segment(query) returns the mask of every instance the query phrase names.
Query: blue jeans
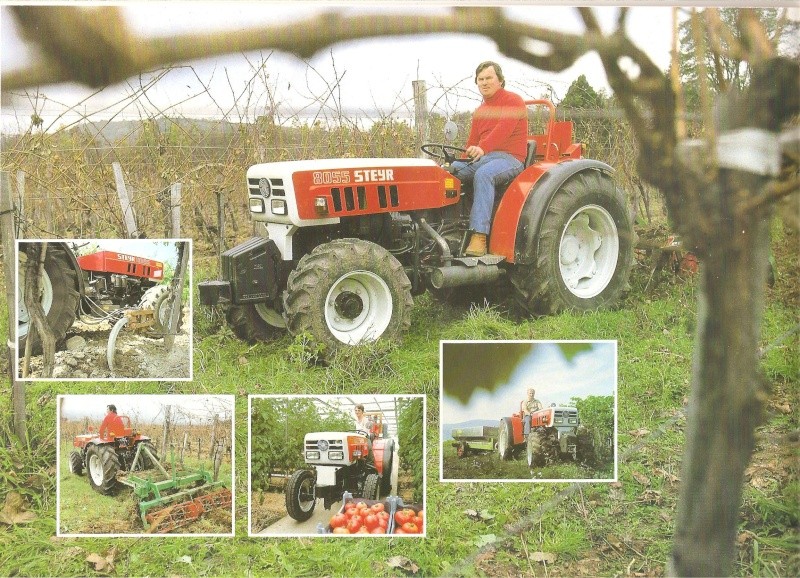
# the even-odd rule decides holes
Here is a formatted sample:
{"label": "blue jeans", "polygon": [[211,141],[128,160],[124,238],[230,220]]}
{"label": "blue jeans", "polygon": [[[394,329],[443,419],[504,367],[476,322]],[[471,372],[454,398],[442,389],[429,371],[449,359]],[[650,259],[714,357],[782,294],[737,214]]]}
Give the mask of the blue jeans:
{"label": "blue jeans", "polygon": [[510,154],[503,152],[491,152],[486,154],[477,161],[470,163],[459,161],[453,163],[453,174],[463,183],[472,183],[474,195],[470,218],[470,228],[475,232],[489,234],[491,226],[491,215],[494,204],[496,187],[507,183],[523,171],[524,166],[522,162]]}
{"label": "blue jeans", "polygon": [[526,438],[529,434],[531,429],[531,414],[526,414],[523,418],[523,433]]}

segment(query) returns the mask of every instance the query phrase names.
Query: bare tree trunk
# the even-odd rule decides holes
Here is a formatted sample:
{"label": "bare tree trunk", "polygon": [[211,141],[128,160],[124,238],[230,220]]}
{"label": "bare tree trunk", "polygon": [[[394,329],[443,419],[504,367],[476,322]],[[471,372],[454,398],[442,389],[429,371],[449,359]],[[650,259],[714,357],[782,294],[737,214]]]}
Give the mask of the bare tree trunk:
{"label": "bare tree trunk", "polygon": [[214,452],[216,443],[217,435],[218,419],[216,415],[214,415],[213,420],[212,430],[211,437],[211,446],[209,454],[209,457],[212,457]]}
{"label": "bare tree trunk", "polygon": [[[730,144],[717,149],[723,167],[700,201],[705,214],[700,228],[692,233],[706,247],[702,257],[702,276],[686,447],[682,468],[682,479],[671,572],[683,576],[729,576],[735,554],[735,543],[744,474],[754,446],[755,430],[761,419],[766,386],[759,368],[758,353],[769,263],[771,203],[767,202],[751,206],[777,171],[769,157],[780,159],[780,151],[765,155],[760,168],[739,168],[726,149]],[[732,140],[732,149],[752,147],[752,155],[761,155],[752,138],[772,134],[777,147],[777,134],[784,119],[798,111],[798,69],[787,61],[773,60],[755,68],[750,89],[739,98],[734,98],[720,112],[720,138]],[[759,133],[732,133],[743,126],[759,129]]]}

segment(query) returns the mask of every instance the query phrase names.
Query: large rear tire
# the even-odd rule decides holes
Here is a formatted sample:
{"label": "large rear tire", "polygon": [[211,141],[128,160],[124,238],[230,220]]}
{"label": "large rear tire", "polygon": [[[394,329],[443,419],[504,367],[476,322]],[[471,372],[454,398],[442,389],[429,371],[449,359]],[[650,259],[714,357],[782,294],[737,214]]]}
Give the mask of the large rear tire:
{"label": "large rear tire", "polygon": [[[47,321],[54,333],[57,345],[62,340],[76,319],[80,297],[79,270],[76,269],[68,247],[61,243],[48,243],[45,256],[44,275],[40,282],[41,302],[45,312]],[[30,316],[24,301],[27,257],[26,248],[34,243],[19,243],[19,271],[18,286],[19,300],[18,323],[19,346],[18,353],[21,357],[24,353],[30,327]],[[41,341],[37,333],[32,339],[32,350],[35,355],[41,353]]]}
{"label": "large rear tire", "polygon": [[343,239],[320,245],[300,260],[297,267],[289,276],[284,302],[288,330],[293,336],[308,332],[317,342],[325,345],[329,354],[343,345],[353,345],[383,338],[399,338],[410,326],[410,314],[412,306],[411,284],[401,264],[385,249],[371,242],[357,239]]}
{"label": "large rear tire", "polygon": [[286,324],[281,314],[266,305],[258,304],[246,304],[244,305],[233,305],[228,308],[226,316],[227,323],[237,337],[251,344],[263,341],[269,341],[278,337],[286,329]]}
{"label": "large rear tire", "polygon": [[301,522],[309,519],[312,515],[316,505],[315,484],[314,476],[312,472],[307,470],[297,470],[291,476],[285,490],[285,501],[288,514],[294,519]]}
{"label": "large rear tire", "polygon": [[501,460],[508,460],[511,458],[513,445],[513,433],[511,419],[509,418],[502,418],[500,421],[498,439],[498,450]]}
{"label": "large rear tire", "polygon": [[118,455],[112,446],[108,445],[92,445],[87,449],[86,456],[86,465],[90,486],[96,491],[102,494],[109,495],[113,494],[117,485],[116,475],[122,469]]}
{"label": "large rear tire", "polygon": [[[138,460],[136,471],[153,469],[157,467],[151,458],[145,453],[143,448]],[[152,454],[154,458],[158,461],[159,457],[155,448],[151,442],[140,442],[140,444],[147,448]]]}
{"label": "large rear tire", "polygon": [[544,216],[538,239],[538,252],[531,264],[513,266],[511,277],[515,304],[520,314],[552,314],[565,309],[590,310],[612,306],[619,298],[626,285],[633,260],[634,232],[623,194],[607,174],[595,170],[589,170],[578,173],[567,180],[555,194]]}
{"label": "large rear tire", "polygon": [[390,439],[385,442],[383,454],[383,465],[381,479],[381,495],[386,496],[390,494],[392,488],[391,479],[392,474],[395,450],[394,449],[394,441]]}

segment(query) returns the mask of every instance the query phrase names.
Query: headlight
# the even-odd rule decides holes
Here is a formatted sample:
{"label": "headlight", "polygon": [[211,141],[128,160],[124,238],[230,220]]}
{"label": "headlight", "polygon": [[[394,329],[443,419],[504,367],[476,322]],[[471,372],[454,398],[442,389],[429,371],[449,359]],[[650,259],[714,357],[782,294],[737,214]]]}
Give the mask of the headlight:
{"label": "headlight", "polygon": [[264,213],[265,211],[264,200],[257,198],[249,198],[249,207],[251,212],[260,213]]}
{"label": "headlight", "polygon": [[286,201],[282,199],[272,199],[271,206],[272,213],[276,215],[287,215],[287,208]]}
{"label": "headlight", "polygon": [[318,451],[307,451],[306,454],[306,460],[319,460],[320,458],[320,452]]}
{"label": "headlight", "polygon": [[554,422],[557,423],[563,423],[563,418],[559,417],[557,418],[555,418]]}
{"label": "headlight", "polygon": [[271,185],[268,179],[264,178],[260,178],[258,183],[259,185],[259,190],[261,194],[262,194],[264,198],[268,198],[271,194]]}
{"label": "headlight", "polygon": [[343,460],[344,458],[344,452],[342,451],[332,451],[328,453],[328,458],[331,460]]}
{"label": "headlight", "polygon": [[570,424],[576,424],[578,423],[578,419],[576,418],[570,418],[569,421]]}
{"label": "headlight", "polygon": [[319,450],[323,451],[327,451],[329,447],[328,441],[324,440],[319,440],[318,442],[318,446]]}
{"label": "headlight", "polygon": [[353,457],[356,458],[361,457],[362,452],[360,451],[362,450],[354,450],[353,453]]}

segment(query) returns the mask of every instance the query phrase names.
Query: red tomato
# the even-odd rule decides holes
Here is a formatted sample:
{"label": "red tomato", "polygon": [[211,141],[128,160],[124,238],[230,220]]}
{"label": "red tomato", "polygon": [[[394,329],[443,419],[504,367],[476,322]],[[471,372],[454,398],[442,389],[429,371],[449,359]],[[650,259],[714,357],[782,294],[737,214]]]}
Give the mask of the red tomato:
{"label": "red tomato", "polygon": [[388,519],[380,518],[378,518],[378,527],[383,528],[384,530],[388,529]]}
{"label": "red tomato", "polygon": [[393,534],[404,534],[407,533],[403,531],[401,527],[400,529],[399,527],[394,529]]}
{"label": "red tomato", "polygon": [[355,511],[356,507],[355,503],[351,502],[349,502],[345,504],[345,513],[349,513]]}
{"label": "red tomato", "polygon": [[352,533],[356,533],[361,527],[363,522],[361,516],[357,515],[353,515],[348,522],[346,528]]}
{"label": "red tomato", "polygon": [[340,527],[344,527],[347,523],[347,516],[342,513],[337,513],[331,518],[330,523],[331,527],[335,528]]}
{"label": "red tomato", "polygon": [[384,527],[379,526],[373,529],[372,529],[370,533],[373,534],[386,534],[386,528]]}
{"label": "red tomato", "polygon": [[368,509],[369,507],[365,502],[361,501],[356,504],[356,508],[359,509]]}
{"label": "red tomato", "polygon": [[418,515],[417,515],[412,518],[411,522],[418,526],[421,529],[423,526],[424,522],[424,518]]}
{"label": "red tomato", "polygon": [[419,529],[417,525],[412,522],[407,522],[402,525],[401,529],[402,529],[404,533],[413,534],[419,533]]}
{"label": "red tomato", "polygon": [[368,530],[372,530],[379,526],[379,519],[376,515],[369,513],[364,519],[364,524]]}
{"label": "red tomato", "polygon": [[334,527],[333,529],[333,533],[336,534],[350,534],[349,530],[347,528],[343,527]]}
{"label": "red tomato", "polygon": [[394,517],[396,522],[401,526],[411,520],[415,514],[414,510],[407,508],[405,508],[396,512]]}
{"label": "red tomato", "polygon": [[370,509],[373,513],[377,513],[376,514],[385,510],[385,505],[381,502],[377,502],[371,506]]}
{"label": "red tomato", "polygon": [[357,532],[355,533],[360,534],[369,534],[370,532],[370,530],[365,526],[361,526]]}
{"label": "red tomato", "polygon": [[376,514],[379,519],[384,520],[388,522],[391,518],[390,514],[385,511],[381,511]]}

